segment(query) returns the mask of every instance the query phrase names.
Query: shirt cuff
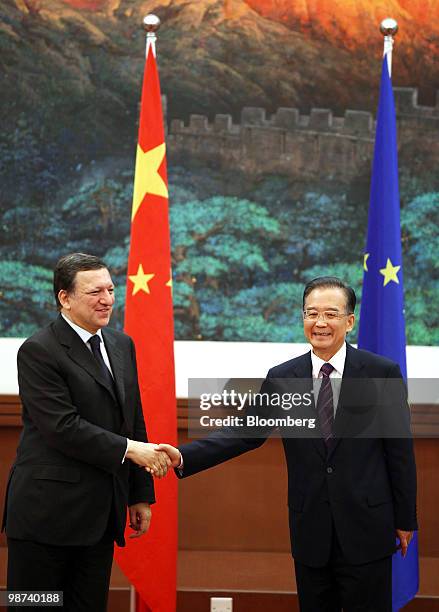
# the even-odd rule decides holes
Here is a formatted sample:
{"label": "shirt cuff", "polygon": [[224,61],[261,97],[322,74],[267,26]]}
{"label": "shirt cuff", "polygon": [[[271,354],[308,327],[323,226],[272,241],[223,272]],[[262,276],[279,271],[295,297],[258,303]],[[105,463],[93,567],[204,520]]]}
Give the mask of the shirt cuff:
{"label": "shirt cuff", "polygon": [[175,468],[176,473],[178,477],[183,477],[184,465],[183,456],[181,452],[180,453],[180,461],[179,465]]}
{"label": "shirt cuff", "polygon": [[128,451],[129,441],[130,441],[127,437],[127,442],[126,449],[121,462],[123,465],[124,461],[125,463],[126,455]]}

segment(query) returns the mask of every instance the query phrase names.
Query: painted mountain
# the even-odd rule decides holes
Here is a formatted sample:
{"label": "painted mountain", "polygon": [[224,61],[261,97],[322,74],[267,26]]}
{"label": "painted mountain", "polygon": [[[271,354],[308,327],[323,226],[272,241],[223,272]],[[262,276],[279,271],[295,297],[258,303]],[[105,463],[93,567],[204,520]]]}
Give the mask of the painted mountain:
{"label": "painted mountain", "polygon": [[44,88],[49,95],[79,98],[92,94],[124,113],[134,104],[142,59],[143,35],[139,28],[142,16],[148,12],[155,12],[162,18],[163,24],[159,39],[159,53],[163,90],[169,95],[169,116],[185,116],[191,112],[238,112],[245,105],[265,106],[270,111],[279,106],[297,106],[304,110],[317,106],[342,111],[347,108],[375,110],[379,66],[383,43],[378,28],[381,19],[389,14],[398,19],[400,26],[394,57],[394,84],[420,87],[422,100],[432,104],[439,84],[439,69],[435,60],[438,51],[439,5],[436,1],[391,0],[228,0],[4,0],[0,6],[3,77],[14,83],[14,90],[1,88],[2,100],[15,95],[15,86],[22,95],[22,105],[36,101]]}
{"label": "painted mountain", "polygon": [[[157,41],[162,90],[167,96],[167,119],[187,119],[190,114],[230,113],[238,125],[243,106],[260,106],[270,113],[281,107],[297,107],[305,115],[314,107],[333,110],[335,131],[347,109],[376,112],[383,43],[378,24],[386,16],[394,16],[400,23],[394,54],[393,84],[419,87],[419,103],[434,106],[438,79],[439,4],[434,0],[142,0],[0,0],[0,335],[25,336],[51,318],[51,268],[61,252],[82,250],[96,253],[108,260],[119,286],[124,287],[138,109],[145,41],[140,25],[144,15],[155,11],[163,21]],[[249,172],[231,162],[226,168],[194,157],[190,149],[180,158],[173,157],[172,140],[169,146],[175,315],[177,339],[302,341],[301,320],[292,321],[292,304],[299,303],[303,281],[329,271],[326,262],[333,262],[335,272],[361,288],[361,261],[367,217],[370,159],[363,158],[356,175],[342,182],[336,178],[347,163],[341,149],[321,175],[272,174],[269,156],[277,157],[267,130],[266,159],[257,158],[257,172]],[[439,341],[439,314],[430,305],[438,302],[437,237],[439,190],[437,140],[422,121],[412,125],[411,137],[400,149],[403,238],[409,343],[436,345]],[[315,134],[309,133],[307,139],[310,169],[316,159]],[[437,108],[420,109],[435,125]],[[113,319],[120,327],[124,314],[121,306]],[[117,301],[123,305],[123,288]]]}

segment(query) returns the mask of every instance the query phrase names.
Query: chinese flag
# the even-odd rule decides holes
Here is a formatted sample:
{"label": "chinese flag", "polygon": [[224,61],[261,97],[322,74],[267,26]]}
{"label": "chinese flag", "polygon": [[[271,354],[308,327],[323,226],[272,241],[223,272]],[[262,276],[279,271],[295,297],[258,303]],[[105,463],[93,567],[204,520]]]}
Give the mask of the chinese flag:
{"label": "chinese flag", "polygon": [[[159,79],[153,45],[149,44],[144,72],[135,173],[131,228],[131,242],[128,262],[125,329],[135,342],[141,395],[148,437],[151,442],[167,442],[175,445],[177,441],[175,383],[174,373],[172,292],[165,143]],[[140,599],[137,609],[143,612],[174,612],[176,605],[177,505],[177,481],[172,474],[161,480],[155,481],[157,503],[152,507],[152,519],[149,532],[138,539],[128,540],[126,548],[116,550],[116,558],[118,563],[138,592]]]}

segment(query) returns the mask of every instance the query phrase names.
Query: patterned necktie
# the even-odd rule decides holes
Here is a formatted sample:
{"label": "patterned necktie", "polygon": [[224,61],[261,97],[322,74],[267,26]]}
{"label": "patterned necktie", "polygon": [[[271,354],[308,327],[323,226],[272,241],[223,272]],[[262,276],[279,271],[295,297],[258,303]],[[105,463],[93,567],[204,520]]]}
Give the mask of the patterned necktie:
{"label": "patterned necktie", "polygon": [[92,335],[88,341],[91,347],[92,352],[97,361],[99,365],[99,368],[105,379],[108,384],[113,388],[114,381],[110,371],[106,364],[104,360],[100,349],[100,345],[101,339],[99,335]]}
{"label": "patterned necktie", "polygon": [[317,411],[319,419],[322,436],[327,447],[329,449],[333,435],[334,410],[332,386],[331,387],[330,374],[334,369],[334,368],[330,363],[324,363],[320,370],[323,376],[317,403]]}

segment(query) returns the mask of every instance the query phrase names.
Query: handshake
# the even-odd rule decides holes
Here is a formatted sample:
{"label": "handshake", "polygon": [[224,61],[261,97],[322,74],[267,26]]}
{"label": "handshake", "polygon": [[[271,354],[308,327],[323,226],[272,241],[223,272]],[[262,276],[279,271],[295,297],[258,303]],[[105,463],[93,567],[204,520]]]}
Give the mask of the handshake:
{"label": "handshake", "polygon": [[167,444],[161,444],[145,443],[137,441],[129,440],[127,449],[126,458],[143,467],[154,477],[161,478],[165,476],[170,467],[175,468],[179,467],[181,460],[181,452],[176,448]]}

